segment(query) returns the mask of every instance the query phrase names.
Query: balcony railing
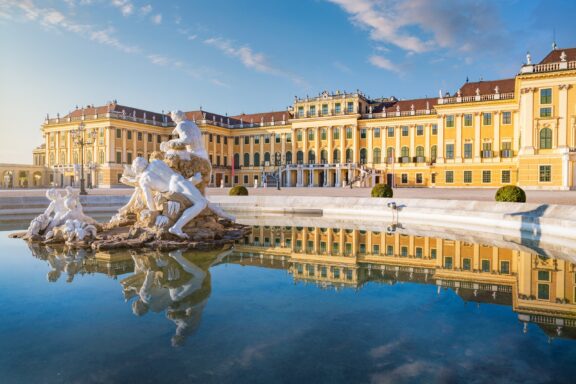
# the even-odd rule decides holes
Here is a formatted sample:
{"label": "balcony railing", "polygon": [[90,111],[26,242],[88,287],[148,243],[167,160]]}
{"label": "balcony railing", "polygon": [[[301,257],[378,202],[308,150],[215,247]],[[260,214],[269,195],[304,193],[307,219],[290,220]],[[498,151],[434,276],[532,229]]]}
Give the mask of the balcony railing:
{"label": "balcony railing", "polygon": [[365,119],[388,118],[396,117],[417,116],[428,115],[432,115],[436,114],[436,110],[432,108],[430,109],[419,110],[399,111],[388,112],[372,113],[362,114],[362,118]]}
{"label": "balcony railing", "polygon": [[514,154],[512,149],[505,149],[505,150],[501,150],[501,157],[504,158],[512,158]]}
{"label": "balcony railing", "polygon": [[514,98],[514,92],[507,93],[498,93],[490,94],[459,97],[458,96],[454,97],[444,97],[438,99],[438,104],[447,104],[462,103],[477,102],[497,100],[506,100]]}
{"label": "balcony railing", "polygon": [[481,153],[481,157],[484,158],[493,158],[493,151],[491,150],[482,150]]}
{"label": "balcony railing", "polygon": [[116,119],[141,123],[156,126],[167,127],[176,126],[173,122],[154,120],[156,119],[141,118],[115,111],[111,111],[106,113],[100,114],[88,114],[77,116],[70,116],[64,117],[50,118],[45,120],[45,124],[58,124],[94,120],[108,118],[112,119]]}

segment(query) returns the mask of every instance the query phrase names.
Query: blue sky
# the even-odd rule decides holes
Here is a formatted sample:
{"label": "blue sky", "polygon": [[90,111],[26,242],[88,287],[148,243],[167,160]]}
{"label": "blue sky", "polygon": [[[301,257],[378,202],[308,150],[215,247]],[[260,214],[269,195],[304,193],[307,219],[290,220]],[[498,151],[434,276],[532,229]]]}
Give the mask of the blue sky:
{"label": "blue sky", "polygon": [[315,95],[324,90],[360,90],[372,97],[389,96],[404,98],[435,96],[439,90],[454,92],[465,80],[492,79],[515,76],[525,58],[526,51],[530,51],[534,61],[540,60],[550,49],[554,32],[559,47],[576,47],[576,24],[569,19],[576,14],[576,1],[484,0],[300,0],[234,1],[212,0],[167,1],[115,0],[0,0],[0,162],[31,163],[31,149],[42,142],[40,126],[46,114],[67,113],[77,105],[102,104],[114,99],[122,104],[158,111],[175,109],[192,110],[201,107],[212,112],[232,114],[282,110],[291,104],[294,96]]}

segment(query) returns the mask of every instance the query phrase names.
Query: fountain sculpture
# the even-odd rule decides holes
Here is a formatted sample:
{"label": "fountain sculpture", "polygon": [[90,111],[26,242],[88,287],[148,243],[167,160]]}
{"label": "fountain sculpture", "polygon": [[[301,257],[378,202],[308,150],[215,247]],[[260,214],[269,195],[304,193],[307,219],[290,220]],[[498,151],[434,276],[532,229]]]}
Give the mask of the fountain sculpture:
{"label": "fountain sculpture", "polygon": [[85,248],[90,247],[97,250],[144,247],[165,250],[193,248],[200,249],[214,248],[241,238],[249,231],[246,226],[234,224],[235,218],[225,212],[218,206],[209,202],[205,196],[205,187],[211,179],[211,166],[203,144],[200,130],[194,122],[187,120],[182,111],[171,112],[171,117],[177,124],[172,134],[179,137],[160,144],[160,152],[153,152],[148,160],[138,156],[132,164],[125,166],[120,182],[135,188],[129,200],[108,223],[101,224],[84,214],[78,194],[68,186],[62,193],[52,188],[45,193],[50,202],[45,212],[33,219],[27,231],[12,236],[43,244],[65,243],[70,246]]}

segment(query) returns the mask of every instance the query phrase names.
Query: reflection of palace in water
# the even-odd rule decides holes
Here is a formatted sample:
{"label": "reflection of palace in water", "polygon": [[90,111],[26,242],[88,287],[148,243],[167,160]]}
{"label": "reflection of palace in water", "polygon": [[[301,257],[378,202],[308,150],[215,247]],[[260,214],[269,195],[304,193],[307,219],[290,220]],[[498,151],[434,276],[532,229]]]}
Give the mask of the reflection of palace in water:
{"label": "reflection of palace in water", "polygon": [[453,289],[463,300],[472,302],[510,305],[524,324],[525,330],[528,322],[537,323],[548,335],[575,338],[576,334],[576,281],[575,264],[565,260],[548,258],[522,251],[460,241],[392,233],[356,230],[304,227],[276,227],[254,226],[252,234],[237,246],[238,259],[230,262],[287,269],[296,281],[311,282],[321,287],[338,289],[346,287],[359,288],[370,281],[393,284],[397,282],[411,282],[437,285],[439,292],[443,288]]}

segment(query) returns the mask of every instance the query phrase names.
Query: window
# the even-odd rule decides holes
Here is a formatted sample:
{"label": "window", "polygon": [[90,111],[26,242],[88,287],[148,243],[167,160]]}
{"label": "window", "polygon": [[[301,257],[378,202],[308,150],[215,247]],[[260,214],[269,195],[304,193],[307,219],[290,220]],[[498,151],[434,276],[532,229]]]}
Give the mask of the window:
{"label": "window", "polygon": [[502,142],[501,145],[501,157],[505,158],[509,158],[513,157],[513,153],[511,145],[511,142]]}
{"label": "window", "polygon": [[249,167],[250,163],[250,157],[249,153],[244,153],[243,160],[243,166],[245,167]]}
{"label": "window", "polygon": [[275,143],[280,143],[281,141],[281,135],[279,134],[275,134]]}
{"label": "window", "polygon": [[424,132],[424,127],[421,125],[417,125],[416,128],[416,135],[419,136],[423,136]]}
{"label": "window", "polygon": [[418,184],[422,184],[423,180],[422,173],[417,173],[416,176],[416,183]]}
{"label": "window", "polygon": [[449,128],[455,127],[454,126],[454,115],[447,115],[446,118],[446,127]]}
{"label": "window", "polygon": [[224,144],[227,145],[228,143],[228,138],[226,135],[224,138]]}
{"label": "window", "polygon": [[465,143],[464,146],[464,158],[468,159],[472,158],[472,143]]}
{"label": "window", "polygon": [[372,254],[377,255],[379,255],[380,251],[379,245],[375,244],[374,244],[372,248]]}
{"label": "window", "polygon": [[153,138],[152,134],[148,133],[150,134],[147,134],[147,141],[149,142],[153,142]]}
{"label": "window", "polygon": [[333,153],[333,162],[336,163],[340,163],[340,151],[337,149],[335,149]]}
{"label": "window", "polygon": [[491,183],[491,171],[487,170],[483,170],[485,171],[482,171],[482,182],[485,183]]}
{"label": "window", "polygon": [[130,164],[132,163],[132,154],[133,153],[129,152],[127,154],[127,163]]}
{"label": "window", "polygon": [[538,299],[541,300],[549,300],[550,294],[550,288],[549,284],[540,284],[539,282],[538,287]]}
{"label": "window", "polygon": [[402,173],[401,176],[401,183],[406,184],[408,183],[408,174],[404,173]]}
{"label": "window", "polygon": [[538,272],[538,280],[541,281],[550,281],[550,273],[549,271],[541,270],[539,271]]}
{"label": "window", "polygon": [[286,141],[287,143],[291,143],[292,142],[292,138],[291,133],[287,133],[286,136]]}
{"label": "window", "polygon": [[437,124],[432,124],[432,135],[437,135],[438,127],[437,129]]}
{"label": "window", "polygon": [[446,144],[446,158],[449,159],[453,159],[454,157],[454,144]]}
{"label": "window", "polygon": [[304,115],[304,110],[303,106],[299,106],[298,109],[298,117],[303,117]]}
{"label": "window", "polygon": [[352,129],[351,127],[347,127],[346,130],[346,138],[348,139],[352,139]]}
{"label": "window", "polygon": [[268,165],[272,164],[270,162],[270,154],[269,152],[265,152],[264,157],[264,165]]}
{"label": "window", "polygon": [[432,162],[433,161],[435,161],[437,157],[437,146],[435,145],[434,144],[431,148],[431,152],[430,153]]}
{"label": "window", "polygon": [[345,243],[345,248],[344,253],[345,255],[349,255],[352,254],[352,244],[350,243]]}
{"label": "window", "polygon": [[472,181],[472,171],[468,170],[466,171],[464,171],[463,174],[464,183],[471,183]]}
{"label": "window", "polygon": [[309,129],[308,132],[308,139],[309,141],[313,141],[314,139],[315,134],[313,129]]}
{"label": "window", "polygon": [[380,164],[381,162],[381,152],[380,148],[374,148],[373,151],[373,163],[376,164]]}
{"label": "window", "polygon": [[448,256],[447,256],[445,257],[444,258],[444,268],[451,269],[452,269],[453,265],[453,261],[452,257]]}
{"label": "window", "polygon": [[483,259],[482,261],[481,259],[481,271],[484,272],[490,272],[490,260]]}
{"label": "window", "polygon": [[104,164],[105,160],[105,155],[103,150],[102,149],[99,153],[99,162],[100,164]]}
{"label": "window", "polygon": [[347,112],[349,113],[353,113],[354,111],[354,103],[352,102],[348,102],[347,105]]}
{"label": "window", "polygon": [[394,137],[394,127],[388,127],[387,130],[387,136],[390,137]]}
{"label": "window", "polygon": [[464,258],[463,261],[462,269],[468,271],[472,270],[471,269],[471,259],[469,258]]}
{"label": "window", "polygon": [[549,128],[542,128],[540,132],[540,149],[551,149],[552,147],[552,130]]}
{"label": "window", "polygon": [[504,184],[509,184],[511,181],[511,174],[510,170],[503,170],[501,176],[501,183]]}
{"label": "window", "polygon": [[250,143],[250,136],[244,136],[244,143],[245,145],[249,145]]}
{"label": "window", "polygon": [[[416,157],[424,158],[424,147],[421,146],[417,146],[416,149]],[[417,161],[422,162],[420,161],[424,159],[420,159]]]}
{"label": "window", "polygon": [[374,138],[380,138],[380,128],[376,127],[378,128],[374,128]]}
{"label": "window", "polygon": [[511,112],[503,112],[502,115],[502,124],[507,125],[511,124]]}
{"label": "window", "polygon": [[430,255],[431,259],[436,259],[437,255],[437,250],[434,248],[430,250]]}
{"label": "window", "polygon": [[116,138],[120,139],[121,137],[122,139],[122,133],[121,129],[116,129]]}
{"label": "window", "polygon": [[510,272],[510,262],[508,261],[501,261],[500,264],[500,272],[503,274],[509,274]]}
{"label": "window", "polygon": [[387,247],[386,254],[388,256],[393,256],[394,254],[394,247],[392,245],[388,245]]}
{"label": "window", "polygon": [[335,113],[337,113],[337,114],[341,113],[341,103],[336,103],[335,106]]}
{"label": "window", "polygon": [[286,164],[292,164],[292,153],[291,151],[287,151],[285,157]]}
{"label": "window", "polygon": [[[270,135],[265,135],[264,143],[267,144],[271,143],[270,142]],[[217,139],[219,139],[219,136],[217,136]],[[218,141],[219,143],[219,140]]]}
{"label": "window", "polygon": [[348,163],[352,163],[353,161],[353,150],[352,148],[348,148],[347,150],[346,148],[346,154],[345,152],[346,158],[346,162]]}
{"label": "window", "polygon": [[316,107],[314,106],[310,106],[309,109],[309,115],[311,116],[315,116],[316,114]]}
{"label": "window", "polygon": [[360,131],[360,138],[362,139],[366,139],[366,130],[365,128],[361,128]]}
{"label": "window", "polygon": [[340,128],[337,128],[337,127],[333,129],[333,138],[334,140],[338,140],[340,135]]}
{"label": "window", "polygon": [[472,114],[464,114],[464,125],[465,127],[469,127],[472,126]]}
{"label": "window", "polygon": [[492,123],[492,114],[490,113],[483,113],[483,125],[491,125]]}
{"label": "window", "polygon": [[551,180],[551,166],[549,165],[540,165],[539,168],[539,181],[542,182],[550,182]]}
{"label": "window", "polygon": [[157,142],[159,145],[162,141],[162,137],[159,135],[155,136],[157,137]]}
{"label": "window", "polygon": [[402,136],[408,136],[409,131],[408,126],[402,126],[401,128]]}
{"label": "window", "polygon": [[423,249],[420,247],[416,247],[415,250],[415,257],[418,258],[422,258],[423,256]]}
{"label": "window", "polygon": [[552,102],[552,89],[550,88],[546,88],[548,89],[541,89],[540,92],[540,104],[551,104]]}
{"label": "window", "polygon": [[408,255],[408,247],[404,246],[402,246],[401,249],[401,257],[407,257]]}
{"label": "window", "polygon": [[239,145],[239,139],[240,139],[239,137],[235,137],[234,140],[234,145]]}
{"label": "window", "polygon": [[326,140],[327,138],[327,132],[326,128],[322,128],[321,131],[321,140]]}
{"label": "window", "polygon": [[209,142],[213,142],[213,134],[209,134]]}
{"label": "window", "polygon": [[328,115],[328,105],[326,104],[322,104],[322,115]]}
{"label": "window", "polygon": [[121,164],[122,162],[122,152],[118,151],[116,153],[116,163]]}
{"label": "window", "polygon": [[255,154],[254,152],[254,166],[258,167],[259,165],[260,167],[260,155],[257,151]]}
{"label": "window", "polygon": [[243,183],[246,184],[248,184],[249,180],[248,182],[248,175],[244,175],[243,179]]}
{"label": "window", "polygon": [[298,130],[297,133],[297,141],[300,141],[298,142],[302,141],[303,135],[302,130]]}
{"label": "window", "polygon": [[255,137],[254,135],[254,144],[260,144],[260,135],[256,135]]}
{"label": "window", "polygon": [[360,244],[359,245],[359,253],[362,254],[366,254],[366,244],[362,243]]}
{"label": "window", "polygon": [[550,107],[546,107],[544,108],[540,108],[540,117],[545,118],[551,117],[552,115],[552,108]]}
{"label": "window", "polygon": [[406,159],[409,155],[409,148],[407,146],[403,146],[401,149],[401,157],[406,157]]}
{"label": "window", "polygon": [[138,132],[137,135],[137,139],[138,141],[142,141],[142,132]]}
{"label": "window", "polygon": [[453,183],[454,181],[454,176],[453,171],[445,171],[445,179],[446,183]]}

